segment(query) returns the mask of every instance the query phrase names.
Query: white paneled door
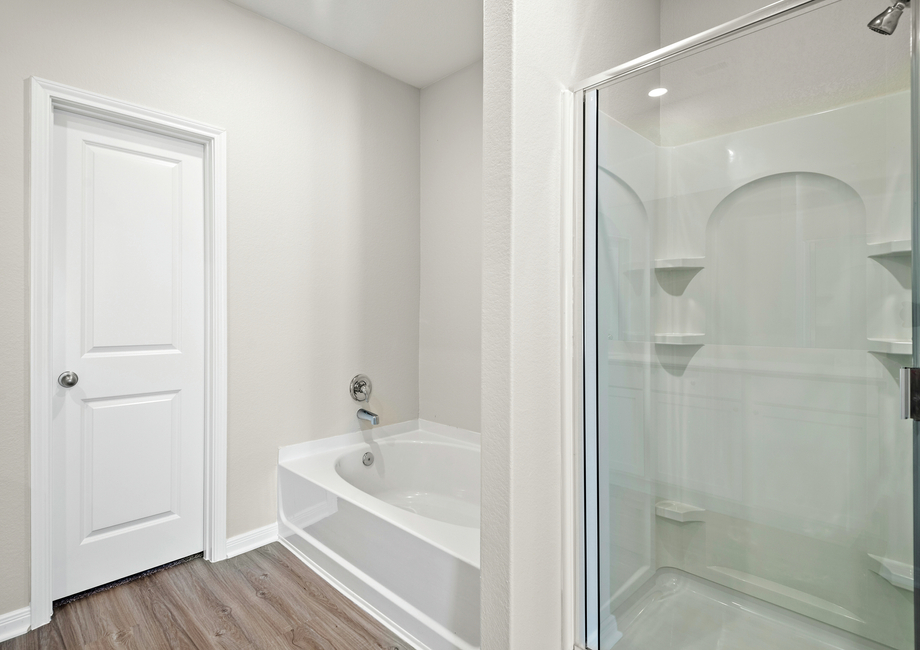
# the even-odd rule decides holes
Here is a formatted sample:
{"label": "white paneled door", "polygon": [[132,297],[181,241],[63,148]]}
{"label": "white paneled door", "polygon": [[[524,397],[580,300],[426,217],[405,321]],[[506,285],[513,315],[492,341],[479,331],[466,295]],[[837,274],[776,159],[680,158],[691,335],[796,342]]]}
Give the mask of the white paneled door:
{"label": "white paneled door", "polygon": [[54,340],[53,367],[71,387],[55,384],[52,450],[52,597],[57,599],[203,550],[204,437],[204,153],[201,145],[80,115],[55,110],[53,141]]}

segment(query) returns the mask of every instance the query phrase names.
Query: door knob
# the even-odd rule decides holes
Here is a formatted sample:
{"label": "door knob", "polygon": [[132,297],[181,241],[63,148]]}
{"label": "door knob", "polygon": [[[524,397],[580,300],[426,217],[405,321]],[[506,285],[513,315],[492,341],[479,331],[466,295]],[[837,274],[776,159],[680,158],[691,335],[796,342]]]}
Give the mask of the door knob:
{"label": "door knob", "polygon": [[58,377],[58,381],[59,385],[65,388],[70,388],[74,386],[78,383],[79,379],[78,375],[74,372],[70,371],[65,371]]}

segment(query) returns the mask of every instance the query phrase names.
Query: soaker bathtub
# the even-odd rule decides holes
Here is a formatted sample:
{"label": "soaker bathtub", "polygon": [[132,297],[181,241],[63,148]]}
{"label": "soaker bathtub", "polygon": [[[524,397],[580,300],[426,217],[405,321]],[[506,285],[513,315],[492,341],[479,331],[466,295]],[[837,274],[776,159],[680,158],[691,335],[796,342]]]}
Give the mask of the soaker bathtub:
{"label": "soaker bathtub", "polygon": [[[480,434],[421,420],[392,425],[282,448],[279,454],[279,538],[300,558],[418,650],[474,650],[480,647],[479,610],[479,578]],[[365,465],[366,453],[373,454],[373,463]]]}

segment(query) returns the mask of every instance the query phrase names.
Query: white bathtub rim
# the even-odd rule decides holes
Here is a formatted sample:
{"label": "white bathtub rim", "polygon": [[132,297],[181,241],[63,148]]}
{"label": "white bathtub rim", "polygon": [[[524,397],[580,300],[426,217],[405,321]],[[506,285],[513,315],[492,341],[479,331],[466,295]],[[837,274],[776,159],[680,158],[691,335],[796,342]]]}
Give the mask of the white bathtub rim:
{"label": "white bathtub rim", "polygon": [[[404,441],[422,442],[468,449],[478,446],[479,434],[437,424],[445,433],[429,431],[420,427],[411,428],[412,422],[393,425],[369,442],[361,431],[329,439],[295,445],[297,452],[289,451],[278,465],[347,502],[386,521],[407,533],[419,538],[443,552],[480,570],[480,528],[463,526],[428,518],[387,503],[351,484],[336,471],[335,462],[345,455],[374,444]],[[288,521],[288,525],[299,531],[303,529]],[[282,447],[279,458],[285,453]]]}
{"label": "white bathtub rim", "polygon": [[421,431],[448,438],[453,443],[464,443],[481,447],[481,433],[422,419],[416,419],[393,424],[355,430],[341,434],[281,447],[279,449],[279,463],[358,444],[380,441],[397,435]]}
{"label": "white bathtub rim", "polygon": [[[404,599],[362,571],[307,533],[289,522],[282,514],[278,514],[282,524],[286,528],[325,555],[338,565],[402,610],[433,633],[452,644],[460,650],[480,650],[479,646],[474,646],[447,629]],[[302,551],[288,541],[284,535],[279,535],[279,541],[315,571],[362,608],[400,637],[418,650],[429,650],[427,645],[422,642],[373,606],[310,558]]]}

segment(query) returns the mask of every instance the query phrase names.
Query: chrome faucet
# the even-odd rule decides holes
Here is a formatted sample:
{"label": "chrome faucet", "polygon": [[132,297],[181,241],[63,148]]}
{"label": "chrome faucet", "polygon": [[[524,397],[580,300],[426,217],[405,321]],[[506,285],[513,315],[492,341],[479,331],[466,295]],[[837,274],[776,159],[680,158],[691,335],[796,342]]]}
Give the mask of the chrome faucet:
{"label": "chrome faucet", "polygon": [[[372,386],[370,379],[366,375],[358,374],[350,381],[349,392],[351,396],[355,401],[369,403]],[[357,411],[357,418],[368,421],[373,425],[379,424],[379,415],[362,408]]]}
{"label": "chrome faucet", "polygon": [[362,408],[357,411],[357,415],[358,419],[367,420],[373,425],[379,425],[379,417],[378,415],[367,410]]}

